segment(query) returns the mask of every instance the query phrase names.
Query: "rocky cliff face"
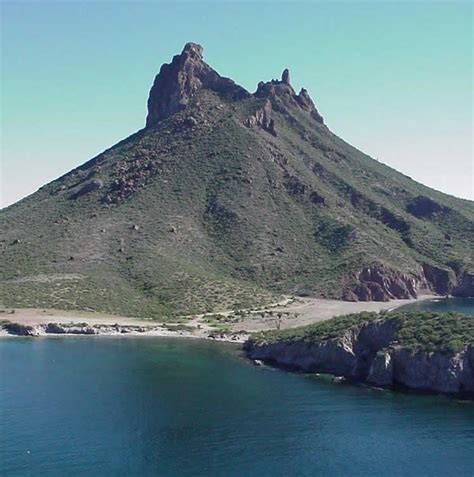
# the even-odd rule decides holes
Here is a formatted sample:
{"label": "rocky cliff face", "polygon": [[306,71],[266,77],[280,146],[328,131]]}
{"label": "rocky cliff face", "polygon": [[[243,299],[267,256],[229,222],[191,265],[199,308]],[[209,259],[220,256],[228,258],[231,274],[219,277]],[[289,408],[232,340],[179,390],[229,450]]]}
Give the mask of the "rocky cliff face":
{"label": "rocky cliff face", "polygon": [[371,365],[366,381],[377,386],[389,386],[400,385],[414,390],[429,391],[451,394],[474,394],[474,347],[470,346],[458,353],[448,352],[439,352],[429,353],[421,351],[413,352],[406,349],[382,350],[377,354]]}
{"label": "rocky cliff face", "polygon": [[221,76],[207,64],[203,60],[203,47],[194,43],[187,43],[181,54],[175,56],[170,64],[163,64],[158,75],[156,76],[149,95],[148,104],[148,115],[146,121],[146,127],[152,126],[185,108],[191,98],[198,90],[205,88],[236,99],[241,99],[250,95],[244,88],[237,85],[230,79]]}
{"label": "rocky cliff face", "polygon": [[345,299],[349,301],[388,301],[391,299],[408,299],[417,297],[417,289],[420,281],[419,277],[411,276],[378,264],[371,267],[366,267],[356,274],[356,280],[357,284],[350,290],[346,291],[345,295]]}
{"label": "rocky cliff face", "polygon": [[272,100],[280,100],[287,106],[297,107],[306,112],[316,121],[321,124],[325,124],[323,118],[319,113],[307,90],[302,88],[297,95],[290,83],[290,74],[288,69],[284,69],[281,80],[272,80],[268,82],[260,82],[254,97],[261,98],[266,98]]}
{"label": "rocky cliff face", "polygon": [[[234,99],[242,99],[252,96],[245,89],[237,85],[230,79],[221,76],[203,60],[203,47],[194,43],[187,43],[181,54],[175,56],[170,64],[164,64],[155,78],[148,100],[148,114],[146,122],[147,127],[152,126],[172,115],[186,108],[191,98],[201,89],[205,88]],[[254,97],[266,99],[264,106],[253,115],[249,117],[246,124],[250,127],[259,126],[275,136],[274,124],[271,118],[272,106],[271,101],[278,98],[287,105],[296,106],[307,113],[318,122],[323,124],[323,118],[318,112],[307,90],[303,88],[297,95],[290,83],[290,76],[289,69],[284,69],[281,80],[274,80],[267,82],[260,82]]]}
{"label": "rocky cliff face", "polygon": [[474,297],[474,272],[464,272],[460,277],[455,285],[451,291],[451,295],[459,297]]}
{"label": "rocky cliff face", "polygon": [[266,344],[262,343],[258,344],[250,340],[246,342],[245,347],[248,357],[307,372],[318,372],[329,373],[356,381],[365,382],[382,387],[403,387],[419,391],[453,394],[474,394],[474,348],[471,344],[458,352],[444,350],[436,352],[414,351],[396,345],[394,338],[395,329],[390,322],[371,322],[357,329],[348,330],[342,337],[315,344],[304,341],[279,341]]}
{"label": "rocky cliff face", "polygon": [[274,121],[271,117],[272,111],[272,106],[271,101],[267,99],[264,103],[263,107],[259,109],[252,115],[247,119],[246,124],[249,128],[259,127],[266,131],[275,136],[277,135],[274,125]]}
{"label": "rocky cliff face", "polygon": [[418,273],[406,274],[381,264],[375,264],[370,267],[365,267],[354,276],[354,284],[344,291],[343,299],[347,301],[388,301],[392,299],[403,299],[416,298],[420,292],[428,294],[449,295],[460,297],[474,297],[474,274],[466,271],[460,272],[457,277],[453,270],[423,263]]}
{"label": "rocky cliff face", "polygon": [[437,293],[441,295],[446,295],[450,293],[454,287],[455,279],[456,278],[453,271],[427,264],[423,264],[423,272],[426,279],[431,285],[433,290]]}

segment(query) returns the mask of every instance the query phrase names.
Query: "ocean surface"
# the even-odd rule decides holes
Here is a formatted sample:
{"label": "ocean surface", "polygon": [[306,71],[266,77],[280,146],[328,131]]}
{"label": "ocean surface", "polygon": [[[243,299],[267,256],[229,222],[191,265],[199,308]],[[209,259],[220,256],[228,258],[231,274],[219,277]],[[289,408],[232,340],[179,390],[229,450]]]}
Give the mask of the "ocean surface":
{"label": "ocean surface", "polygon": [[474,404],[437,396],[420,396],[333,383],[330,378],[288,373],[268,367],[255,366],[243,357],[236,345],[196,340],[153,338],[71,337],[33,339],[11,338],[0,340],[0,476],[7,476],[273,476],[474,476]]}
{"label": "ocean surface", "polygon": [[442,312],[457,312],[474,316],[474,298],[434,298],[432,299],[424,300],[400,307],[400,309],[406,310],[410,309],[414,310],[418,310]]}

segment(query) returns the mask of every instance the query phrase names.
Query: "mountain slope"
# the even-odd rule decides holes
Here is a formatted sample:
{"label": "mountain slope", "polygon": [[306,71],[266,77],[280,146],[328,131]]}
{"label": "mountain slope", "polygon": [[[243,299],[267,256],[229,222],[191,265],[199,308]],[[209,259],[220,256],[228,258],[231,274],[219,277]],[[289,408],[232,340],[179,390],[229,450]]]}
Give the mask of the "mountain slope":
{"label": "mountain slope", "polygon": [[306,294],[355,300],[383,300],[415,296],[420,290],[469,296],[474,294],[473,262],[474,224],[474,203],[437,192],[368,157],[330,132],[305,89],[297,95],[290,84],[289,72],[285,69],[281,81],[260,82],[254,95],[214,71],[202,59],[202,47],[191,43],[169,64],[162,67],[151,89],[145,128],[23,200],[0,212],[1,298],[5,305],[89,309],[149,317],[249,306],[274,300],[281,293]]}

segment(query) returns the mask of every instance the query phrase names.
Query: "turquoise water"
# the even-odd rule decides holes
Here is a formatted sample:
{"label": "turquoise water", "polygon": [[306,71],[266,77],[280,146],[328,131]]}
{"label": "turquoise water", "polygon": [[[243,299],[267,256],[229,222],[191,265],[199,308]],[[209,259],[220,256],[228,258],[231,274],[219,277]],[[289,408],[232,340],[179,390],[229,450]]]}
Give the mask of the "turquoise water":
{"label": "turquoise water", "polygon": [[425,300],[401,307],[400,309],[406,309],[421,310],[441,312],[450,312],[448,311],[458,312],[474,316],[474,298],[432,298],[434,299]]}
{"label": "turquoise water", "polygon": [[3,339],[0,343],[0,476],[63,476],[82,475],[105,476],[335,476],[339,475],[362,476],[470,476],[474,475],[474,404],[441,397],[409,395],[333,383],[327,379],[288,373],[270,368],[254,366],[242,357],[235,346],[194,340],[144,338],[69,337],[36,339]]}

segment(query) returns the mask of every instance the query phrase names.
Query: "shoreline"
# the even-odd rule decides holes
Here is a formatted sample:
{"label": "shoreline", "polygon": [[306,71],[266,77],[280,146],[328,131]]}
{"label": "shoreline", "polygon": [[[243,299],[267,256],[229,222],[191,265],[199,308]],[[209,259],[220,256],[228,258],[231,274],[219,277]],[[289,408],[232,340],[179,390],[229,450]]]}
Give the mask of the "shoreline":
{"label": "shoreline", "polygon": [[[151,337],[194,338],[243,344],[252,333],[276,328],[285,329],[303,326],[342,315],[366,311],[380,312],[386,310],[391,311],[408,304],[421,301],[441,298],[434,295],[422,295],[416,299],[394,300],[387,302],[349,302],[312,298],[297,298],[293,300],[286,299],[282,302],[260,309],[241,312],[226,311],[219,314],[198,315],[185,321],[171,322],[155,322],[149,320],[81,311],[73,311],[29,309],[5,309],[0,315],[0,321],[8,322],[0,331],[0,337],[59,337],[70,336]],[[221,316],[222,322],[209,322],[209,317]],[[217,325],[225,325],[225,329],[219,329]]]}

